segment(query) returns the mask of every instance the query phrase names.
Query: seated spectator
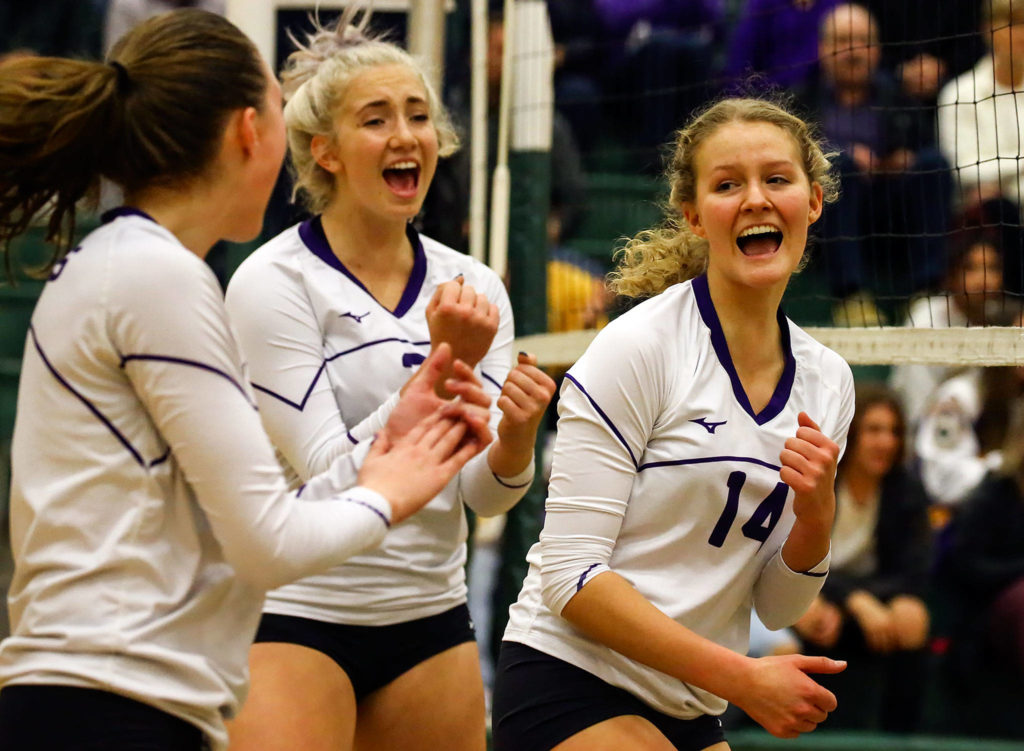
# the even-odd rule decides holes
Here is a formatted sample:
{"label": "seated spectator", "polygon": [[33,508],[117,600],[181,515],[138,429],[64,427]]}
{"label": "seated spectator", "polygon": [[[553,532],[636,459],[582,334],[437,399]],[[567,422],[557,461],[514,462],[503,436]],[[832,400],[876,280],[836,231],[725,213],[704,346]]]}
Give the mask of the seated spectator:
{"label": "seated spectator", "polygon": [[741,89],[748,86],[744,83],[753,73],[760,77],[760,83],[766,88],[796,88],[806,86],[814,72],[818,59],[818,33],[823,19],[841,0],[747,0],[732,34],[723,68],[723,78],[727,91],[739,84]]}
{"label": "seated spectator", "polygon": [[557,109],[567,119],[585,159],[596,149],[598,136],[604,131],[604,91],[601,83],[604,65],[609,49],[609,41],[594,8],[594,0],[560,0],[548,4],[552,33],[555,44],[555,101]]}
{"label": "seated spectator", "polygon": [[[904,467],[905,423],[895,394],[877,384],[861,384],[856,389],[856,409],[849,432],[847,453],[839,464],[836,483],[836,516],[832,536],[832,558],[829,575],[818,598],[794,628],[804,642],[804,653],[823,651],[831,658],[848,660],[847,672],[821,678],[821,683],[843,698],[829,720],[829,727],[877,728],[897,732],[912,732],[920,719],[924,650],[929,631],[929,614],[923,600],[930,558],[930,534],[926,502],[922,489]],[[869,696],[851,689],[866,682],[873,684]]]}
{"label": "seated spectator", "polygon": [[955,653],[967,671],[984,675],[991,672],[980,668],[980,663],[998,664],[1012,675],[1019,687],[1024,679],[1024,426],[1018,409],[1013,429],[1008,431],[1001,468],[988,474],[963,505],[953,526],[952,544],[943,573],[956,590],[960,622],[954,637]]}
{"label": "seated spectator", "polygon": [[[906,100],[891,74],[880,67],[881,51],[878,42],[878,27],[871,13],[862,5],[843,3],[824,16],[819,37],[819,65],[814,79],[797,94],[821,126],[828,141],[840,150],[841,198],[834,211],[826,212],[822,233],[822,256],[833,295],[844,301],[836,310],[837,323],[852,325],[877,323],[881,318],[871,302],[862,300],[867,293],[905,295],[934,286],[942,272],[942,244],[949,217],[950,183],[947,165],[935,146],[919,108]],[[882,269],[889,270],[883,279]]]}
{"label": "seated spectator", "polygon": [[990,50],[972,68],[944,86],[938,97],[938,130],[940,147],[955,171],[958,183],[955,197],[964,215],[982,215],[1009,229],[1004,245],[1005,281],[1007,289],[1014,292],[1024,291],[1021,250],[1020,211],[1024,178],[1021,159],[1021,144],[1024,139],[1024,3],[1019,0],[993,0],[982,4],[986,10],[982,24],[983,37],[989,40]]}
{"label": "seated spectator", "polygon": [[95,0],[22,0],[18,2],[0,2],[0,53],[19,51],[48,56],[66,56],[96,59],[100,57],[103,19],[101,3]]}
{"label": "seated spectator", "polygon": [[722,0],[594,0],[595,9],[612,41],[607,58],[606,69],[610,87],[607,91],[615,110],[624,120],[619,123],[637,153],[637,168],[656,173],[661,171],[660,149],[683,124],[693,109],[705,103],[710,93],[710,73],[713,69],[715,44],[719,41],[724,13]]}
{"label": "seated spectator", "polygon": [[[916,298],[910,305],[904,325],[917,328],[940,328],[990,325],[998,321],[1007,303],[1003,294],[1003,267],[999,233],[978,228],[954,233],[950,238],[942,293]],[[954,367],[940,365],[903,364],[893,367],[889,383],[900,397],[910,425],[915,428],[923,416],[926,406],[940,384],[956,372]]]}
{"label": "seated spectator", "polygon": [[866,4],[879,21],[884,68],[895,72],[904,94],[916,102],[932,109],[941,86],[951,76],[956,76],[971,66],[982,52],[983,44],[975,35],[964,35],[963,30],[973,28],[977,21],[977,0],[932,0],[927,7],[888,0],[866,0]]}

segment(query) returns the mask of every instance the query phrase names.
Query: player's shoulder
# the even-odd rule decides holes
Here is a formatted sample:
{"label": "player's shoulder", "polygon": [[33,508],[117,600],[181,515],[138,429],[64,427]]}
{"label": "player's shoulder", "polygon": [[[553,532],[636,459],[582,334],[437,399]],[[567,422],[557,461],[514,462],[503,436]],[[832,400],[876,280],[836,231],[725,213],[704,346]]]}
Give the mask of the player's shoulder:
{"label": "player's shoulder", "polygon": [[662,360],[669,357],[670,353],[692,351],[687,345],[690,339],[702,326],[693,298],[689,282],[684,282],[673,286],[658,295],[643,300],[612,320],[597,334],[590,348],[596,351],[610,353],[616,357],[632,354],[638,355],[646,360]]}
{"label": "player's shoulder", "polygon": [[[103,224],[84,239],[79,250],[72,253],[102,264],[105,274],[115,277],[120,284],[145,284],[156,289],[173,289],[179,284],[189,284],[196,279],[208,280],[213,274],[203,260],[184,246],[171,232],[151,219],[142,216],[129,215],[117,217]],[[68,258],[68,264],[78,263],[73,256]]]}
{"label": "player's shoulder", "polygon": [[852,370],[844,358],[839,354],[813,337],[801,327],[790,320],[786,319],[789,328],[791,351],[798,364],[805,372],[816,375],[824,384],[839,388],[853,381]]}
{"label": "player's shoulder", "polygon": [[233,274],[228,288],[253,281],[267,274],[283,273],[296,268],[300,257],[307,251],[299,233],[299,225],[294,225],[265,242],[244,259]]}
{"label": "player's shoulder", "polygon": [[485,284],[489,286],[498,285],[503,287],[503,282],[497,273],[485,264],[438,241],[423,234],[418,235],[430,268],[439,278],[450,279],[462,274],[467,279],[478,285]]}

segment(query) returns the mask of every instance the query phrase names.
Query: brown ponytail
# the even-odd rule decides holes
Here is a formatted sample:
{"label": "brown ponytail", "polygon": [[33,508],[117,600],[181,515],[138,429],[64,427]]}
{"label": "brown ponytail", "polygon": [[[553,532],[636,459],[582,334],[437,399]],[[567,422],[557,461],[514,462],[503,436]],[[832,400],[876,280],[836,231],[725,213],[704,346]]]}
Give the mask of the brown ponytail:
{"label": "brown ponytail", "polygon": [[83,197],[96,196],[101,175],[113,180],[129,194],[152,186],[177,187],[203,176],[215,157],[230,113],[245,107],[262,108],[267,88],[267,69],[251,41],[224,17],[194,9],[182,9],[149,19],[124,36],[112,50],[110,64],[48,57],[22,57],[0,63],[0,246],[10,275],[12,263],[7,253],[11,240],[46,214],[46,239],[56,247],[49,266],[66,254],[73,238],[76,206]]}

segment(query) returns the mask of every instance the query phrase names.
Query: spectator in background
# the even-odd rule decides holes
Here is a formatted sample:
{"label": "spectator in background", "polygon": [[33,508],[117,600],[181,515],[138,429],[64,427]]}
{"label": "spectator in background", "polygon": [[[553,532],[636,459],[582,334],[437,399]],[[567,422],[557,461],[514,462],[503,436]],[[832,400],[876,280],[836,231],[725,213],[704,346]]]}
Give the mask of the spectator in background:
{"label": "spectator in background", "polygon": [[978,671],[979,659],[995,660],[1010,670],[1018,682],[1024,680],[1024,426],[1018,401],[1013,427],[1008,431],[1001,468],[989,474],[967,500],[953,525],[953,543],[944,572],[946,577],[957,589],[960,619],[959,630],[955,632],[965,649],[960,654],[971,672]]}
{"label": "spectator in background", "polygon": [[1024,141],[1024,0],[992,0],[984,3],[983,36],[990,41],[990,52],[982,57],[975,66],[944,86],[938,96],[938,130],[940,147],[957,174],[958,187],[954,195],[964,216],[981,216],[987,221],[1004,227],[1005,286],[1009,291],[1018,292],[1023,290],[1020,220],[1024,178],[1021,165],[1021,145]]}
{"label": "spectator in background", "polygon": [[[832,565],[821,593],[794,628],[803,640],[807,654],[822,650],[835,659],[849,660],[846,673],[822,677],[821,682],[845,700],[829,718],[830,727],[873,727],[876,723],[887,731],[913,731],[919,718],[923,683],[923,651],[929,632],[929,614],[923,599],[930,559],[930,531],[925,497],[922,488],[903,466],[906,426],[895,394],[878,384],[860,384],[856,390],[856,408],[848,438],[849,451],[838,466],[836,485],[836,517],[832,534]],[[880,687],[867,695],[844,689],[867,681]]]}
{"label": "spectator in background", "polygon": [[[877,23],[867,7],[853,3],[836,6],[823,18],[819,39],[819,62],[815,77],[797,94],[818,121],[829,144],[840,149],[841,198],[836,210],[826,215],[822,233],[825,240],[823,254],[832,294],[840,299],[834,315],[837,323],[860,325],[877,323],[882,318],[869,295],[875,290],[904,295],[933,286],[941,276],[943,235],[948,222],[950,192],[948,166],[934,145],[932,134],[918,107],[905,99],[891,73],[882,68]],[[871,284],[883,268],[890,269],[884,285]]]}
{"label": "spectator in background", "polygon": [[806,85],[813,73],[818,59],[818,32],[825,14],[838,4],[840,0],[747,0],[742,11],[742,15],[733,32],[724,64],[723,77],[727,88],[755,74],[761,77],[765,87],[795,88]]}
{"label": "spectator in background", "polygon": [[555,99],[557,108],[568,121],[584,156],[588,157],[596,149],[598,136],[604,131],[604,94],[601,82],[603,68],[609,49],[609,41],[594,7],[594,0],[560,0],[547,4],[555,46]]}
{"label": "spectator in background", "polygon": [[0,53],[19,51],[29,51],[36,54],[50,56],[55,55],[96,59],[100,58],[103,17],[103,0],[8,0],[0,3]]}
{"label": "spectator in background", "polygon": [[[954,233],[950,236],[945,275],[941,293],[917,298],[911,303],[904,325],[916,328],[940,328],[991,325],[1007,304],[1003,295],[1003,265],[999,234],[993,230],[975,228]],[[924,415],[927,406],[938,386],[955,372],[955,367],[906,363],[893,367],[889,383],[899,396],[910,425],[915,428]]]}
{"label": "spectator in background", "polygon": [[107,0],[107,8],[103,34],[103,48],[108,51],[118,39],[131,29],[149,17],[180,8],[192,7],[223,15],[226,10],[226,0]]}
{"label": "spectator in background", "polygon": [[595,9],[611,41],[606,68],[610,88],[607,92],[616,111],[626,118],[621,125],[637,152],[637,168],[656,173],[661,171],[660,149],[689,116],[692,110],[705,103],[711,91],[710,82],[716,44],[721,40],[724,14],[722,0],[593,0]]}
{"label": "spectator in background", "polygon": [[[550,179],[551,187],[547,232],[551,261],[548,265],[549,295],[555,294],[558,307],[549,318],[557,330],[594,327],[606,320],[604,312],[609,303],[602,284],[603,270],[567,249],[567,245],[576,234],[583,219],[587,186],[580,153],[568,121],[556,111],[553,120]],[[450,157],[439,162],[437,173],[418,220],[420,231],[461,252],[468,251],[468,217],[470,184],[470,149],[464,138],[464,147]],[[491,116],[488,125],[488,167],[492,170],[496,162],[498,126],[497,122],[504,44],[504,23],[500,14],[492,14],[489,23],[488,40],[488,92]],[[468,105],[465,92],[457,91],[452,95],[455,120],[460,123],[468,122]]]}

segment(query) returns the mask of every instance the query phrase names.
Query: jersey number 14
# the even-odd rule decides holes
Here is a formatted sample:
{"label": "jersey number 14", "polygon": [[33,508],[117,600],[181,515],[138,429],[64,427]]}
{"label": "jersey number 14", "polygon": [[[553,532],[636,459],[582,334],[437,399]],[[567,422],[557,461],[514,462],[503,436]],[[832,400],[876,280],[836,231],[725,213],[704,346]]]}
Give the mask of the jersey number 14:
{"label": "jersey number 14", "polygon": [[[741,530],[745,537],[763,543],[769,536],[782,516],[789,487],[780,481],[767,497],[760,503],[747,522],[742,525]],[[727,480],[728,494],[725,507],[708,540],[710,545],[721,548],[737,516],[740,494],[746,479],[746,473],[739,471],[733,471]]]}

